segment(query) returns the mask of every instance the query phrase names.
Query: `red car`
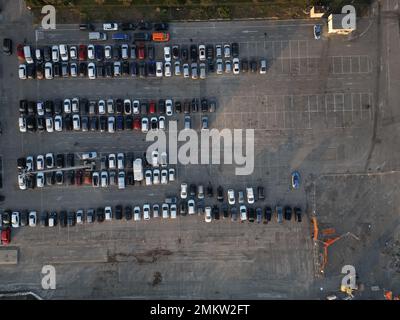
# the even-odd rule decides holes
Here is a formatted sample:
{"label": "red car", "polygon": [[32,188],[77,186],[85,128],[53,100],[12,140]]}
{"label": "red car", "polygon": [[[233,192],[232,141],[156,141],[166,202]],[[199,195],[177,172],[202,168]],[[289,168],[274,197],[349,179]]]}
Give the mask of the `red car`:
{"label": "red car", "polygon": [[92,178],[90,173],[86,173],[84,177],[84,184],[87,185],[92,185]]}
{"label": "red car", "polygon": [[79,61],[86,61],[87,59],[87,49],[86,45],[79,45]]}
{"label": "red car", "polygon": [[150,104],[149,109],[149,113],[152,114],[156,113],[156,105],[154,101],[151,101]]}
{"label": "red car", "polygon": [[141,130],[141,122],[140,118],[135,118],[133,122],[133,129],[136,130]]}
{"label": "red car", "polygon": [[145,47],[143,43],[142,43],[138,45],[138,59],[143,60],[145,59]]}
{"label": "red car", "polygon": [[4,245],[6,245],[10,243],[11,239],[11,228],[9,227],[7,227],[1,231],[1,243]]}
{"label": "red car", "polygon": [[20,45],[17,45],[17,53],[18,59],[21,61],[19,62],[23,62],[25,61],[24,48],[23,50],[24,46],[22,44],[18,44]]}

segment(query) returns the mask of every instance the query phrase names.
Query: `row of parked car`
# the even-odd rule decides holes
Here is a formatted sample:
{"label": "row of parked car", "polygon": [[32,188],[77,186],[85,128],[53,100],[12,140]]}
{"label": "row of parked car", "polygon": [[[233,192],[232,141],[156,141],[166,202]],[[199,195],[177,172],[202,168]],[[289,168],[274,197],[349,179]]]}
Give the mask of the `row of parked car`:
{"label": "row of parked car", "polygon": [[133,115],[155,115],[157,114],[171,116],[175,113],[195,113],[200,112],[204,113],[216,111],[216,102],[214,99],[198,98],[180,100],[164,99],[159,99],[158,102],[154,99],[145,101],[137,99],[131,99],[127,98],[123,99],[101,99],[97,100],[75,97],[71,99],[67,98],[63,100],[57,99],[56,100],[36,101],[20,100],[19,105],[19,111],[21,116],[29,115],[46,116],[60,115],[64,114],[99,115]]}
{"label": "row of parked car", "polygon": [[297,223],[302,221],[302,211],[300,207],[285,206],[283,209],[281,206],[276,206],[274,211],[270,206],[253,208],[248,208],[244,205],[240,206],[239,213],[236,207],[220,206],[216,205],[203,207],[203,205],[197,207],[193,200],[187,201],[180,201],[179,205],[172,203],[152,204],[154,205],[146,204],[142,206],[121,205],[100,207],[96,209],[91,208],[86,210],[80,209],[76,211],[69,211],[61,210],[60,212],[54,211],[49,212],[43,211],[39,215],[37,211],[14,211],[6,210],[1,215],[1,221],[2,226],[10,225],[14,228],[27,226],[34,227],[38,225],[45,227],[54,227],[59,224],[62,227],[78,225],[89,223],[117,220],[121,220],[124,218],[128,221],[133,219],[134,221],[149,220],[152,218],[175,219],[179,216],[193,215],[195,214],[204,215],[205,222],[210,222],[213,220],[220,220],[221,214],[223,219],[230,219],[232,221],[265,223],[266,224],[272,220],[274,214],[277,222],[282,224],[284,220],[290,221],[294,219]]}

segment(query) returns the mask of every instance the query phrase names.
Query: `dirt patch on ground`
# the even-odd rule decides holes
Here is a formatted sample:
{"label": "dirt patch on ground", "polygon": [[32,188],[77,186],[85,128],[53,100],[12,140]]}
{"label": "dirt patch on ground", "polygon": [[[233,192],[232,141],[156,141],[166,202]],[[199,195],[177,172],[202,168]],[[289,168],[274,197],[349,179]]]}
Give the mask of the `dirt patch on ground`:
{"label": "dirt patch on ground", "polygon": [[110,253],[110,251],[107,255],[107,262],[112,263],[123,262],[134,261],[139,264],[143,264],[152,263],[156,262],[160,257],[172,255],[171,251],[163,249],[155,249],[139,253]]}

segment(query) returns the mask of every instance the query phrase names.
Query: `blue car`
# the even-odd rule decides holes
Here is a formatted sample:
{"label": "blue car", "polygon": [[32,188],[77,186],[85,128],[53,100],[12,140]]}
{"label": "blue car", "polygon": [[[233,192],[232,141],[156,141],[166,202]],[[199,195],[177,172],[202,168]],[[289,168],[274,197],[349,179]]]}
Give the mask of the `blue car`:
{"label": "blue car", "polygon": [[300,176],[299,172],[295,171],[293,173],[292,171],[291,178],[292,186],[294,189],[298,189],[300,185]]}
{"label": "blue car", "polygon": [[318,24],[316,25],[314,25],[314,38],[317,40],[319,40],[321,36],[322,30],[322,26]]}

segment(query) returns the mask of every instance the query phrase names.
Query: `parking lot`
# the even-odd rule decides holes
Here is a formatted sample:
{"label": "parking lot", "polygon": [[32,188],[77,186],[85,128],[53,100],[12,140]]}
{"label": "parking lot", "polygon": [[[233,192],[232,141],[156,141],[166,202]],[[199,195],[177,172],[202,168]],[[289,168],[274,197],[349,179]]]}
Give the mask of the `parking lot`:
{"label": "parking lot", "polygon": [[[0,56],[2,123],[1,150],[4,203],[2,209],[47,211],[95,208],[100,206],[161,204],[167,196],[178,195],[181,182],[218,186],[242,191],[248,186],[264,186],[267,198],[253,206],[282,205],[301,206],[305,215],[301,224],[293,220],[279,224],[274,220],[267,224],[237,223],[224,219],[208,224],[199,215],[180,217],[175,220],[152,219],[148,221],[115,221],[64,228],[22,228],[13,231],[11,246],[19,250],[18,266],[2,266],[0,291],[12,291],[30,289],[47,298],[252,298],[256,299],[322,297],[316,289],[309,216],[313,207],[310,191],[315,179],[322,174],[338,174],[374,170],[397,170],[400,164],[390,146],[384,146],[379,154],[369,154],[377,101],[382,98],[376,90],[377,52],[369,49],[376,40],[376,33],[370,31],[351,41],[338,37],[315,40],[312,33],[313,21],[259,21],[170,23],[171,44],[211,44],[239,42],[241,58],[266,58],[269,64],[267,74],[210,75],[204,80],[190,80],[176,77],[157,79],[90,79],[19,80],[17,56]],[[18,133],[18,100],[54,100],[74,97],[93,99],[123,98],[138,99],[180,99],[208,97],[218,100],[217,112],[209,115],[209,127],[219,129],[255,129],[255,163],[253,175],[235,176],[235,165],[176,165],[176,181],[167,185],[139,186],[124,189],[63,186],[23,191],[18,189],[16,163],[18,157],[48,153],[79,153],[93,151],[104,154],[122,152],[142,155],[149,145],[142,132],[126,131],[112,133],[86,132]],[[73,44],[88,44],[87,33],[79,32],[73,25],[59,26],[56,31],[33,30],[27,34],[23,26],[17,26],[17,20],[12,15],[0,30],[1,35],[8,35],[6,26],[15,26],[14,44],[26,39],[30,45]],[[40,270],[45,263],[55,265],[57,272],[57,290],[41,290]],[[290,175],[293,170],[300,170],[302,178],[300,190],[290,189]],[[193,127],[200,131],[200,114],[192,114]],[[383,114],[396,116],[390,105],[380,105]],[[361,20],[358,24],[360,30],[366,30],[373,19]],[[183,115],[174,115],[173,119],[183,126]],[[156,56],[161,57],[162,45],[156,44]],[[387,56],[389,66],[393,64],[392,56]],[[215,198],[208,201],[210,205],[218,203]],[[391,31],[392,25],[384,26]]]}

